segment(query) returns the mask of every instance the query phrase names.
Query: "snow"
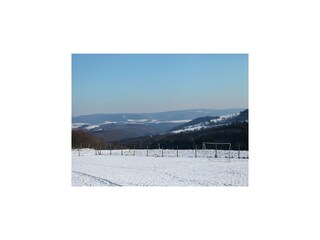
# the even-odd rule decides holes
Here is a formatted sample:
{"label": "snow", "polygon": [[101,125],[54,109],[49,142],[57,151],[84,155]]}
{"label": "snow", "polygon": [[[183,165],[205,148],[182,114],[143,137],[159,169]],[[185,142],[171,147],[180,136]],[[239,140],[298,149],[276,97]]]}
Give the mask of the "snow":
{"label": "snow", "polygon": [[190,120],[177,120],[165,121],[161,121],[154,119],[127,119],[127,122],[124,123],[136,124],[153,123],[157,124],[162,123],[186,123],[192,121]]}
{"label": "snow", "polygon": [[102,124],[113,124],[118,122],[110,121],[106,121]]}
{"label": "snow", "polygon": [[196,159],[194,150],[179,150],[179,157],[176,156],[177,150],[164,150],[164,157],[162,157],[162,150],[149,150],[147,158],[147,150],[123,150],[123,155],[121,155],[121,150],[113,150],[111,156],[109,150],[102,151],[102,155],[95,155],[95,150],[86,149],[82,149],[78,157],[78,150],[73,151],[72,156],[72,185],[75,186],[248,186],[248,151],[242,151],[240,156],[245,158],[237,158],[237,151],[231,151],[231,158],[226,158],[228,151],[218,151],[218,158],[214,158],[214,150],[197,150],[198,157]]}
{"label": "snow", "polygon": [[201,129],[207,128],[210,127],[203,124],[204,123],[201,123],[197,124],[190,126],[185,127],[185,128],[173,131],[170,132],[172,133],[178,133],[190,131],[200,130]]}
{"label": "snow", "polygon": [[87,125],[87,123],[72,123],[72,128],[75,129],[80,127],[84,125]]}
{"label": "snow", "polygon": [[158,121],[155,123],[186,123],[192,121],[190,120],[174,120],[170,121]]}
{"label": "snow", "polygon": [[88,130],[100,127],[100,125],[91,125],[87,127],[84,128]]}
{"label": "snow", "polygon": [[[162,121],[154,119],[149,119],[145,118],[143,119],[126,119],[123,121],[104,121],[103,123],[96,125],[91,125],[87,123],[73,123],[72,126],[73,129],[76,129],[84,125],[90,125],[84,128],[88,130],[100,127],[100,125],[107,124],[144,124],[153,123],[157,124],[164,123],[187,123],[193,120],[189,119],[191,120],[174,120]],[[187,131],[191,131],[198,130],[202,128],[207,128],[208,126],[202,123],[191,126],[189,126],[185,128],[180,130],[172,131],[172,133],[178,133]],[[237,113],[235,114],[230,114],[221,116],[217,119],[214,119],[210,121],[216,123],[217,123],[229,118],[239,115],[241,113]],[[121,117],[125,118],[128,116],[123,116]],[[202,111],[197,111],[200,112],[204,112]]]}
{"label": "snow", "polygon": [[227,119],[230,118],[238,116],[240,113],[239,111],[239,113],[231,114],[230,114],[219,116],[219,118],[215,119],[213,119],[210,121],[216,123]]}
{"label": "snow", "polygon": [[104,122],[97,125],[91,125],[90,124],[86,123],[74,123],[72,124],[72,128],[75,129],[80,127],[84,125],[89,125],[91,126],[89,126],[84,129],[91,129],[96,128],[102,125],[107,124],[147,124],[152,123],[156,124],[163,123],[186,123],[192,121],[190,120],[178,120],[166,121],[162,121],[154,119],[127,119],[123,121],[104,121]]}
{"label": "snow", "polygon": [[142,124],[150,121],[150,119],[127,119],[128,122],[133,123]]}
{"label": "snow", "polygon": [[[202,129],[215,127],[218,125],[207,125],[207,123],[206,122],[202,122],[197,124],[185,127],[182,129],[171,131],[171,133],[175,133],[176,134],[178,133],[191,131],[200,130]],[[236,114],[231,114],[219,116],[219,118],[210,120],[210,122],[217,123],[219,124],[219,126],[225,125],[229,125],[222,122],[227,119],[235,117],[241,113],[234,113]],[[220,123],[221,122],[223,123]]]}

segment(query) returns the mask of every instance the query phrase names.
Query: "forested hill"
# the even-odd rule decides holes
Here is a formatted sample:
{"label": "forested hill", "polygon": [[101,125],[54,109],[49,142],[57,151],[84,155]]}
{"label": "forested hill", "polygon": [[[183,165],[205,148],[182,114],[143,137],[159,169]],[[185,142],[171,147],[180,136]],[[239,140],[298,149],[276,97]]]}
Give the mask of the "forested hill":
{"label": "forested hill", "polygon": [[[161,147],[171,149],[177,147],[187,149],[201,148],[203,142],[217,142],[232,143],[232,149],[238,149],[239,145],[242,150],[248,150],[248,109],[236,114],[218,117],[212,116],[201,117],[167,131],[160,132],[158,129],[150,131],[152,126],[145,124],[126,124],[122,125],[114,124],[107,124],[104,126],[100,126],[100,131],[95,131],[89,132],[81,130],[73,130],[72,139],[73,148],[84,147],[89,147],[110,148],[111,145],[114,149],[129,148],[156,148]],[[111,130],[106,128],[110,126]],[[122,136],[118,137],[119,133]]]}
{"label": "forested hill", "polygon": [[144,137],[124,140],[118,143],[115,143],[115,146],[118,145],[130,148],[134,147],[139,148],[157,148],[160,146],[166,149],[175,149],[177,146],[181,149],[188,149],[201,148],[203,142],[226,142],[231,143],[233,149],[238,149],[239,145],[242,150],[248,150],[248,122],[240,122],[238,123],[234,123],[229,125],[212,128],[207,128],[197,131],[183,132],[176,134],[168,134],[158,135],[150,137]]}
{"label": "forested hill", "polygon": [[207,116],[203,117],[197,118],[185,124],[183,124],[172,129],[171,131],[182,129],[186,127],[195,125],[200,123],[209,122],[212,120],[220,118],[217,116]]}

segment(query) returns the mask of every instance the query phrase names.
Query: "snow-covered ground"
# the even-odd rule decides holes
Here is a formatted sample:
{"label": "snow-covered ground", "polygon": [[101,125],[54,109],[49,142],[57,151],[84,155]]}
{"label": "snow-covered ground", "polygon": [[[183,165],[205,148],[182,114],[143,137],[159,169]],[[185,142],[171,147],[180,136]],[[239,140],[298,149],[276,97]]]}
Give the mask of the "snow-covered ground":
{"label": "snow-covered ground", "polygon": [[123,150],[121,156],[121,150],[113,150],[111,156],[109,151],[102,151],[100,155],[95,155],[95,151],[90,149],[81,149],[80,154],[76,149],[72,153],[72,185],[75,186],[248,186],[248,151],[240,151],[240,158],[238,158],[238,151],[231,151],[230,158],[226,158],[229,154],[228,151],[218,151],[218,158],[214,158],[214,150],[197,150],[197,158],[194,150],[179,150],[178,155],[176,150],[164,150],[162,158],[162,150],[148,150],[148,157],[147,150]]}

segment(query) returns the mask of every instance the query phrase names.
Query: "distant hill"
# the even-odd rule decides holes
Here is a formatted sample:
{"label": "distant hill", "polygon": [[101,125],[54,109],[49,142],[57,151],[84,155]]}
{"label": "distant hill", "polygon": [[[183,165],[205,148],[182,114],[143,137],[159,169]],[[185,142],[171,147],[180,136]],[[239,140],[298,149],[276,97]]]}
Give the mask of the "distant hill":
{"label": "distant hill", "polygon": [[72,117],[72,123],[86,123],[91,125],[96,124],[101,124],[107,121],[119,123],[127,122],[130,120],[144,120],[145,122],[168,121],[186,120],[190,120],[201,117],[210,116],[219,116],[237,113],[245,109],[238,108],[236,109],[199,109],[183,110],[163,112],[153,113],[143,113],[139,114],[133,113],[106,114],[96,114]]}
{"label": "distant hill", "polygon": [[149,147],[150,148],[157,148],[159,145],[165,148],[176,148],[176,146],[189,149],[197,147],[201,147],[203,142],[230,142],[233,149],[238,149],[239,145],[242,150],[248,150],[248,109],[236,114],[217,117],[210,117],[210,116],[198,118],[174,128],[170,131],[164,134],[158,134],[160,135],[142,137],[134,139],[127,139],[119,142],[119,145],[123,145],[130,148],[134,147],[141,148]]}
{"label": "distant hill", "polygon": [[201,148],[203,142],[226,142],[231,143],[232,149],[238,149],[239,145],[242,150],[248,150],[248,122],[238,122],[228,125],[221,126],[210,128],[205,128],[200,130],[194,131],[181,132],[177,134],[165,134],[157,135],[149,137],[143,137],[132,139],[127,139],[119,142],[117,146],[122,146],[130,148],[136,147],[137,148],[143,148],[156,149],[159,145],[166,149],[175,149],[178,145],[180,149],[188,149]]}
{"label": "distant hill", "polygon": [[214,116],[209,116],[197,118],[187,123],[173,128],[170,132],[173,133],[178,133],[188,131],[194,131],[206,128],[210,128],[214,127],[221,126],[229,125],[233,123],[240,122],[248,121],[248,110],[245,110],[238,113],[220,116],[212,117]]}
{"label": "distant hill", "polygon": [[187,128],[188,127],[197,125],[202,124],[209,124],[211,120],[218,119],[220,118],[217,116],[205,116],[207,117],[203,117],[197,118],[185,124],[183,124],[179,126],[172,129],[170,130],[173,131]]}
{"label": "distant hill", "polygon": [[107,140],[108,142],[112,142],[130,138],[136,138],[142,136],[148,136],[158,134],[162,132],[160,127],[155,127],[155,125],[141,124],[109,124],[105,125],[101,125],[99,129],[99,131],[95,131],[91,133],[98,138],[103,138]]}
{"label": "distant hill", "polygon": [[240,114],[233,120],[238,121],[248,121],[249,119],[248,113],[248,109],[245,110],[240,112]]}
{"label": "distant hill", "polygon": [[[161,113],[141,114],[100,114],[90,115],[73,118],[73,130],[85,131],[98,138],[108,142],[118,142],[124,140],[133,138],[134,139],[141,137],[148,137],[160,134],[177,134],[183,132],[201,130],[208,128],[231,124],[238,121],[246,121],[248,118],[248,114],[247,110],[241,112],[234,109],[220,110],[201,110],[185,110]],[[201,116],[207,113],[218,113],[221,115],[211,116]],[[200,116],[194,119],[187,119],[192,116]],[[220,114],[225,113],[224,116]]]}

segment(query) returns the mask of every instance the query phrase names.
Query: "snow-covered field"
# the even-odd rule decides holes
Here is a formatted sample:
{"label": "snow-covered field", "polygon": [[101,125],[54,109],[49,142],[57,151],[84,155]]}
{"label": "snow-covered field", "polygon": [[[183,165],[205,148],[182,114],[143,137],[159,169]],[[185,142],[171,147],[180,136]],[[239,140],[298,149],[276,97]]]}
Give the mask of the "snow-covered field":
{"label": "snow-covered field", "polygon": [[238,151],[230,151],[230,159],[228,151],[218,151],[218,157],[214,158],[215,150],[197,150],[197,157],[195,157],[195,150],[179,150],[178,155],[176,150],[164,150],[162,155],[162,150],[148,150],[148,157],[147,150],[123,150],[121,156],[121,150],[113,150],[110,155],[110,150],[101,151],[101,155],[96,155],[95,151],[91,149],[83,149],[79,152],[73,149],[72,156],[72,185],[75,186],[248,186],[248,151],[240,151],[240,158],[238,158]]}

